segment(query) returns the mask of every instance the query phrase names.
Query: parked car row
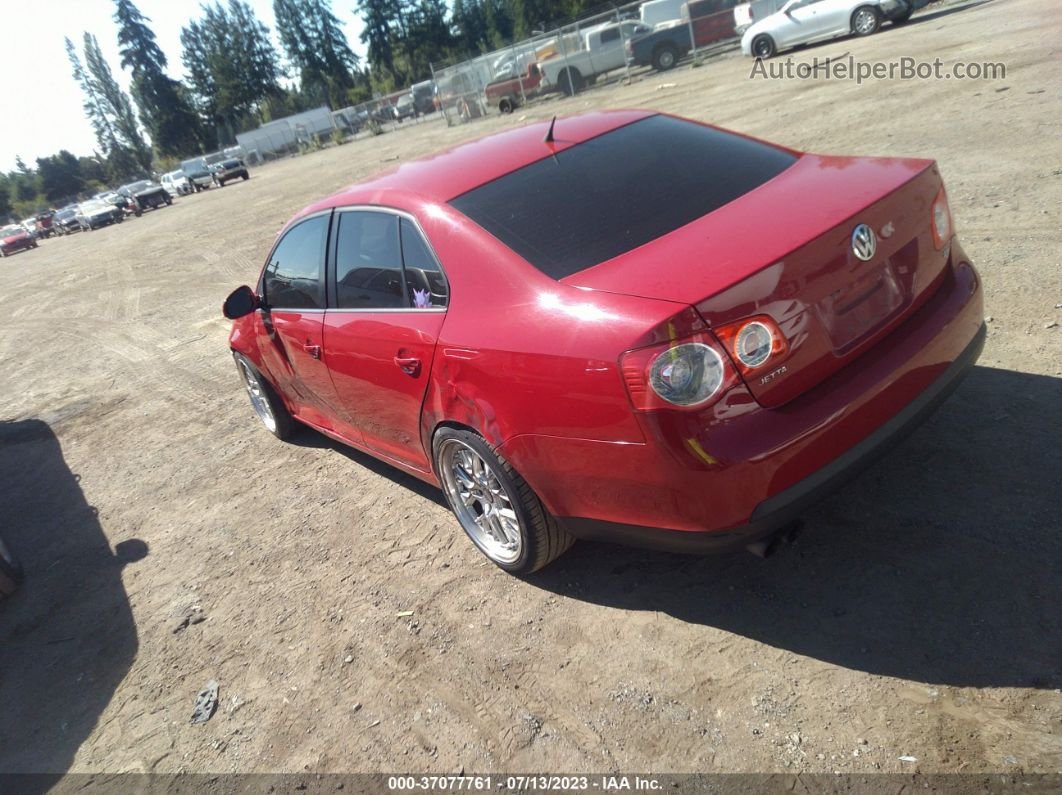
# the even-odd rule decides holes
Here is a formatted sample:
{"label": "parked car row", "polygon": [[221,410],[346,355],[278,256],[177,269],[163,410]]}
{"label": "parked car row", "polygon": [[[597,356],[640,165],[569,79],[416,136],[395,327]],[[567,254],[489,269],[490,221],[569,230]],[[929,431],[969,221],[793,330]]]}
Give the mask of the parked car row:
{"label": "parked car row", "polygon": [[232,180],[238,178],[245,180],[249,179],[249,173],[244,161],[237,157],[230,157],[214,163],[208,163],[205,158],[194,158],[183,162],[181,168],[162,175],[160,184],[173,196],[185,195],[216,186],[220,187]]}
{"label": "parked car row", "polygon": [[552,90],[571,95],[608,72],[627,66],[649,66],[661,72],[672,68],[693,50],[708,47],[741,36],[744,54],[767,59],[782,49],[850,34],[864,36],[876,32],[885,21],[900,25],[932,0],[752,0],[691,0],[680,3],[655,2],[654,15],[643,15],[641,21],[625,20],[606,23],[537,43],[491,66],[492,78],[477,97],[468,74],[458,73],[441,82],[440,94],[444,105],[465,119],[478,115],[472,106],[479,105],[507,114],[534,96]]}
{"label": "parked car row", "polygon": [[222,186],[235,179],[248,180],[250,175],[244,161],[239,158],[228,158],[210,166],[204,162],[192,168],[173,171],[162,175],[159,182],[151,180],[140,180],[123,185],[115,190],[99,192],[89,199],[67,205],[57,210],[43,211],[21,222],[2,227],[0,241],[0,257],[37,246],[37,239],[94,230],[106,226],[120,223],[129,215],[140,217],[144,211],[171,205],[175,197],[196,192],[210,186]]}

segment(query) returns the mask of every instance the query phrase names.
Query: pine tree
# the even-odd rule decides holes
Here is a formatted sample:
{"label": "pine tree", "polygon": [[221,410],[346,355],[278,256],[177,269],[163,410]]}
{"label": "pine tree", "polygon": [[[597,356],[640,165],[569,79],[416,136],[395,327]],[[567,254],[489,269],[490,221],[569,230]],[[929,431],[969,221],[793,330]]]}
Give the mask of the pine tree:
{"label": "pine tree", "polygon": [[278,56],[269,38],[269,29],[259,20],[250,6],[240,0],[230,0],[227,10],[220,2],[203,6],[203,19],[189,23],[181,32],[182,59],[197,109],[209,127],[215,129],[218,143],[231,143],[237,133],[267,119],[270,107],[283,101],[284,93],[279,83],[281,72]]}
{"label": "pine tree", "polygon": [[[129,96],[118,85],[108,64],[103,55],[96,37],[86,32],[84,36],[84,51],[86,68],[98,93],[104,99],[105,109],[122,148],[126,150],[142,173],[151,172],[152,154],[139,129]],[[138,176],[136,172],[129,172],[123,161],[119,167],[125,176]]]}
{"label": "pine tree", "polygon": [[359,83],[367,82],[359,68],[360,60],[350,47],[338,20],[332,12],[330,0],[274,0],[274,12],[277,23],[277,31],[288,59],[300,76],[300,90],[314,104],[328,103],[335,109],[346,105],[352,92]]}
{"label": "pine tree", "polygon": [[177,156],[202,151],[202,135],[199,121],[180,84],[166,74],[167,58],[157,44],[155,34],[147,24],[150,20],[143,16],[131,0],[116,0],[116,12],[114,18],[119,27],[118,39],[122,68],[130,70],[132,75],[131,92],[138,107],[140,120],[148,131],[158,152],[164,156]]}
{"label": "pine tree", "polygon": [[92,127],[100,149],[106,160],[110,176],[118,181],[138,176],[150,169],[151,153],[139,132],[128,97],[121,91],[99,49],[98,41],[90,34],[84,33],[85,62],[80,59],[73,43],[67,38],[65,43],[73,74],[84,94],[83,109]]}
{"label": "pine tree", "polygon": [[54,202],[73,198],[85,189],[85,182],[81,172],[79,160],[67,150],[61,150],[57,155],[37,159],[37,169],[40,179],[42,192],[49,201]]}
{"label": "pine tree", "polygon": [[395,61],[394,41],[398,38],[398,31],[392,28],[397,26],[397,13],[395,0],[358,0],[357,10],[360,12],[363,23],[363,29],[359,39],[367,46],[367,55],[372,68],[378,72],[384,72],[388,79],[393,80],[398,77]]}
{"label": "pine tree", "polygon": [[407,34],[410,53],[414,55],[410,60],[411,71],[410,78],[411,82],[417,82],[431,77],[431,65],[445,59],[453,46],[454,40],[446,19],[446,6],[443,0],[421,0],[410,10]]}

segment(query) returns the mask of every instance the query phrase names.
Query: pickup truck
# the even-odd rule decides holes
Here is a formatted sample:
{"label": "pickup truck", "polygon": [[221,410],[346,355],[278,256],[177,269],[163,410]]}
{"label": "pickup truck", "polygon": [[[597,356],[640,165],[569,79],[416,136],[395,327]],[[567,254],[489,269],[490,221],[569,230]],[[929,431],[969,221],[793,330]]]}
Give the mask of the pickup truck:
{"label": "pickup truck", "polygon": [[631,20],[604,24],[580,31],[578,37],[568,45],[563,42],[557,46],[558,54],[539,63],[543,80],[549,87],[558,89],[570,96],[578,92],[600,75],[624,67],[626,62],[624,43],[633,37],[648,33],[652,30],[641,22]]}
{"label": "pickup truck", "polygon": [[628,65],[650,65],[658,71],[665,71],[674,67],[679,60],[691,51],[690,30],[692,25],[694,46],[700,48],[735,36],[733,8],[738,4],[738,0],[693,0],[686,5],[683,19],[672,26],[660,28],[646,34],[633,37],[626,45],[626,57]]}
{"label": "pickup truck", "polygon": [[501,78],[490,83],[484,88],[485,104],[489,107],[496,107],[503,114],[511,113],[514,109],[524,102],[525,98],[533,96],[540,92],[542,85],[542,73],[537,62],[533,62],[527,65],[526,73],[522,76]]}
{"label": "pickup truck", "polygon": [[181,166],[181,170],[189,182],[195,192],[211,187],[214,183],[212,171],[205,159],[200,157],[182,161]]}

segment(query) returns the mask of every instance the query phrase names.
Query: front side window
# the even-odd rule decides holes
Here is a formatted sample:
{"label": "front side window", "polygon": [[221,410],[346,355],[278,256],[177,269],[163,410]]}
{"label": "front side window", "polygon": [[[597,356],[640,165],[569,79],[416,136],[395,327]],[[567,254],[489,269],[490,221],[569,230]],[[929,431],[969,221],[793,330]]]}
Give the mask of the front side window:
{"label": "front side window", "polygon": [[328,229],[328,215],[320,215],[306,220],[289,230],[273,250],[264,275],[264,296],[267,303],[272,309],[318,309],[324,307],[324,293],[321,275]]}

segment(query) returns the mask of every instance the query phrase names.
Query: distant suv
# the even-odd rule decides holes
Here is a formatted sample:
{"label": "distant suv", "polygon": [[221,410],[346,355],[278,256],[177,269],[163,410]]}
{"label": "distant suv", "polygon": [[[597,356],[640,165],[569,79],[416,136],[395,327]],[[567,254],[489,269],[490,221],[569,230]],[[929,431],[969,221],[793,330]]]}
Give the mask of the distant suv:
{"label": "distant suv", "polygon": [[213,166],[213,176],[215,183],[219,186],[223,186],[227,181],[239,178],[243,180],[249,179],[249,173],[243,161],[239,159],[233,158],[221,162]]}

